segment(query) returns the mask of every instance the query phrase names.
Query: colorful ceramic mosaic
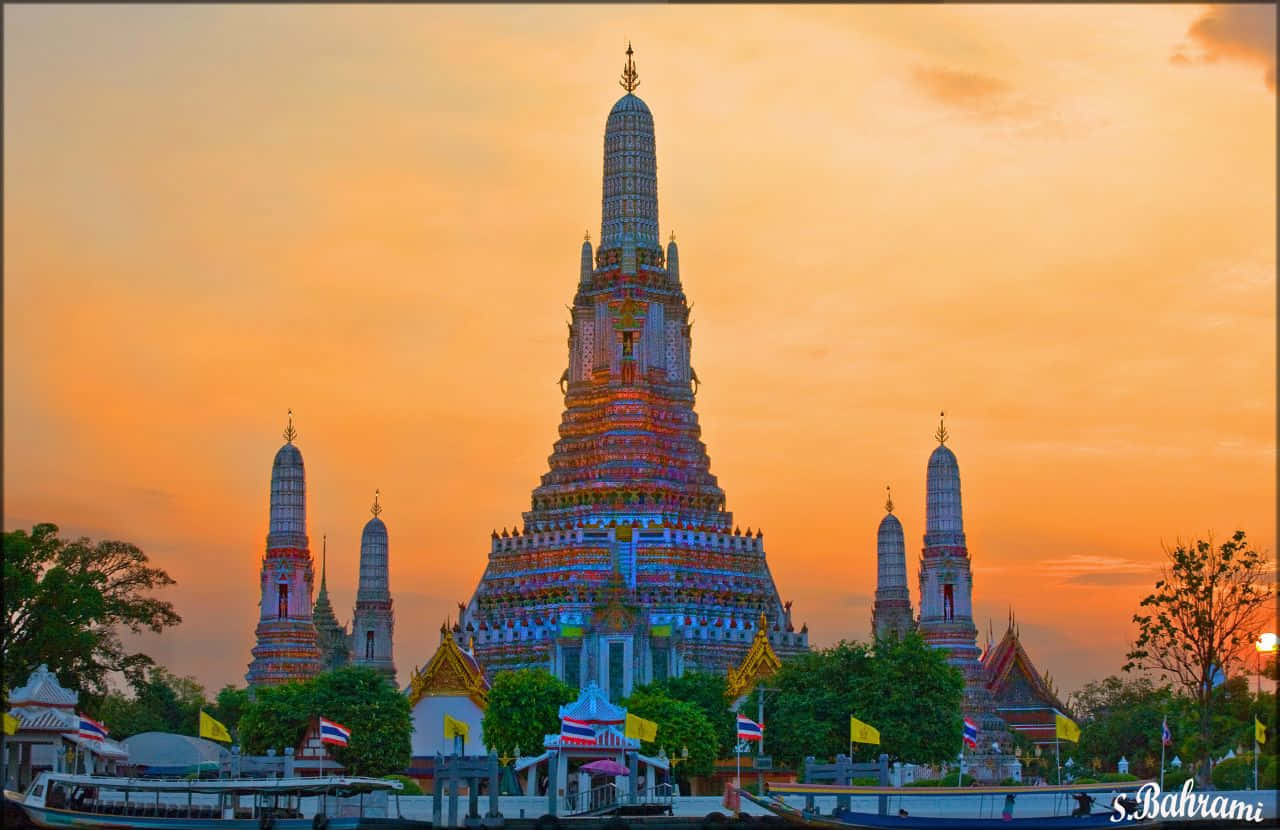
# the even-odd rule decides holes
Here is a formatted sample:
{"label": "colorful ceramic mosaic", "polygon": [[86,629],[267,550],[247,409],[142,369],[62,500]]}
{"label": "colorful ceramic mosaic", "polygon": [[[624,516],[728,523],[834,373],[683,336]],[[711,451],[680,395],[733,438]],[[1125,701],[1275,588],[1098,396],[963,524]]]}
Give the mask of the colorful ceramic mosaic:
{"label": "colorful ceramic mosaic", "polygon": [[710,465],[694,408],[698,379],[690,361],[692,320],[680,277],[675,238],[664,249],[659,240],[654,124],[648,106],[632,92],[639,79],[629,55],[623,96],[610,111],[605,127],[600,248],[583,243],[579,278],[568,327],[568,366],[560,379],[566,402],[558,440],[520,527],[492,533],[488,565],[470,602],[461,605],[456,631],[461,638],[475,637],[476,656],[486,670],[543,666],[582,689],[593,680],[615,700],[632,686],[695,668],[723,673],[746,657],[763,614],[769,644],[781,657],[808,649],[807,630],[795,631],[766,563],[762,532],[737,528]]}
{"label": "colorful ceramic mosaic", "polygon": [[256,644],[252,650],[253,659],[246,676],[249,686],[273,685],[309,678],[319,673],[321,665],[312,605],[313,569],[306,531],[305,493],[305,472],[301,453],[293,443],[296,436],[291,411],[289,425],[284,435],[286,442],[276,454],[272,467],[269,530],[260,581],[260,620],[255,632]]}

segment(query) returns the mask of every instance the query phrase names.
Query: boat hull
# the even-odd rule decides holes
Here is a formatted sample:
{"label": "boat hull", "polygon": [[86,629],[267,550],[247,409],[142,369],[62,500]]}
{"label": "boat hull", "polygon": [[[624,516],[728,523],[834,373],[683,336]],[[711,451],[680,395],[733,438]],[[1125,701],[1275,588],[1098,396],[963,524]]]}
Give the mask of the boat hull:
{"label": "boat hull", "polygon": [[[791,824],[824,830],[879,830],[883,828],[899,828],[905,830],[1016,830],[1020,828],[1046,828],[1068,830],[1080,830],[1112,826],[1113,812],[1095,812],[1087,816],[1036,816],[1005,819],[1001,817],[956,818],[950,817],[884,815],[841,810],[833,815],[820,815],[803,811],[772,799],[763,799],[741,791],[742,797],[780,817]],[[1143,828],[1151,828],[1151,823],[1141,822]]]}
{"label": "boat hull", "polygon": [[[19,806],[33,824],[45,830],[149,830],[265,830],[259,820],[246,818],[238,819],[127,816],[79,812],[53,808],[29,806],[18,801]],[[334,816],[329,818],[325,830],[371,830],[376,827],[429,827],[431,823],[406,820]],[[317,830],[313,818],[277,818],[272,820],[268,830]]]}

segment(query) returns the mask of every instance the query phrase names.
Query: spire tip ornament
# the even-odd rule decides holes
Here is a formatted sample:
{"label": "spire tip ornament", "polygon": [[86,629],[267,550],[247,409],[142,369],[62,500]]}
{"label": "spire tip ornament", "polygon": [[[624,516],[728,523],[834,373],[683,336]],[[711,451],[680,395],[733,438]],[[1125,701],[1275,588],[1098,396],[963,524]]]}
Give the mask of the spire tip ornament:
{"label": "spire tip ornament", "polygon": [[940,445],[945,445],[946,440],[949,438],[949,434],[945,427],[944,421],[945,415],[945,411],[940,412],[940,421],[938,430],[935,433],[935,438],[939,441]]}
{"label": "spire tip ornament", "polygon": [[288,411],[288,424],[283,436],[285,438],[286,442],[291,444],[297,436],[297,432],[292,423],[292,411],[290,407]]}
{"label": "spire tip ornament", "polygon": [[624,68],[619,84],[625,89],[628,94],[632,93],[639,85],[638,73],[632,60],[633,50],[629,41],[626,53],[627,57],[627,62]]}
{"label": "spire tip ornament", "polygon": [[886,485],[887,500],[886,503],[886,511],[891,514],[893,512],[894,506],[891,496],[891,489],[889,485]]}
{"label": "spire tip ornament", "polygon": [[378,517],[382,511],[382,509],[379,503],[380,490],[376,489],[375,492],[375,498],[374,503],[371,509],[372,514],[376,517]]}

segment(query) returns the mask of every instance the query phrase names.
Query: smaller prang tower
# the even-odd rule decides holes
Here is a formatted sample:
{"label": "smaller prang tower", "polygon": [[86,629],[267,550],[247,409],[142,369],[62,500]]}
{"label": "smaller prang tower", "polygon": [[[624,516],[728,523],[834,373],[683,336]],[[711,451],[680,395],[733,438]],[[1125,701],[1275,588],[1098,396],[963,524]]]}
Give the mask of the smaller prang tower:
{"label": "smaller prang tower", "polygon": [[913,628],[912,611],[906,572],[904,530],[899,520],[893,513],[894,507],[890,490],[887,485],[886,514],[879,526],[877,536],[877,583],[872,620],[872,632],[875,639],[893,638],[901,639]]}
{"label": "smaller prang tower", "polygon": [[290,409],[288,426],[284,434],[286,442],[277,452],[273,462],[270,490],[269,530],[260,578],[260,620],[255,632],[256,641],[246,679],[250,687],[275,685],[313,677],[321,671],[321,658],[312,614],[313,568],[306,531],[305,474],[301,453],[293,442],[297,436]]}
{"label": "smaller prang tower", "polygon": [[959,469],[956,455],[944,444],[950,437],[941,419],[935,437],[940,443],[930,456],[927,469],[926,529],[919,573],[920,603],[919,630],[927,645],[946,651],[948,663],[960,670],[964,677],[963,714],[979,726],[978,745],[972,756],[966,752],[975,781],[998,782],[1007,776],[1009,764],[1013,762],[1011,739],[1006,724],[995,712],[995,704],[987,685],[987,676],[981,664],[981,651],[977,644],[977,630],[972,618],[972,588],[971,561],[964,532]]}
{"label": "smaller prang tower", "polygon": [[327,536],[322,545],[322,578],[313,611],[313,621],[317,631],[318,643],[322,656],[322,668],[327,672],[347,665],[350,659],[349,644],[349,634],[337,619],[327,592]]}
{"label": "smaller prang tower", "polygon": [[351,648],[352,664],[372,667],[383,674],[394,685],[396,681],[396,671],[393,660],[393,619],[392,600],[389,592],[388,537],[386,526],[381,519],[380,492],[376,491],[372,509],[373,517],[365,525],[362,533],[358,593],[352,621]]}

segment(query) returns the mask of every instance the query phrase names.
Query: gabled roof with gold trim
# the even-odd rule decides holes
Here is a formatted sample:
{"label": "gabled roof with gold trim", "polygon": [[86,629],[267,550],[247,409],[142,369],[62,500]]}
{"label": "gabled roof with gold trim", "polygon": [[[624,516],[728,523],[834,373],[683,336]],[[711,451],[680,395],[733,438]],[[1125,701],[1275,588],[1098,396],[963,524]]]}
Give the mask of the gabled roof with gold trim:
{"label": "gabled roof with gold trim", "polygon": [[[1065,712],[1065,708],[1054,689],[1035,667],[1021,644],[1016,626],[1011,620],[1002,640],[982,656],[981,662],[987,678],[987,686],[1000,705],[1004,693],[1014,685],[1024,685],[1032,696],[1044,704]],[[1022,684],[1017,683],[1021,677]]]}
{"label": "gabled roof with gold trim", "polygon": [[769,643],[766,616],[762,613],[757,623],[756,633],[751,646],[738,668],[729,667],[726,688],[726,695],[729,700],[734,700],[750,692],[761,679],[774,675],[781,667],[781,661]]}
{"label": "gabled roof with gold trim", "polygon": [[486,708],[489,685],[480,666],[474,656],[460,647],[446,624],[441,627],[441,643],[435,654],[422,669],[413,671],[408,695],[410,707],[414,706],[425,696],[466,695],[481,709]]}

